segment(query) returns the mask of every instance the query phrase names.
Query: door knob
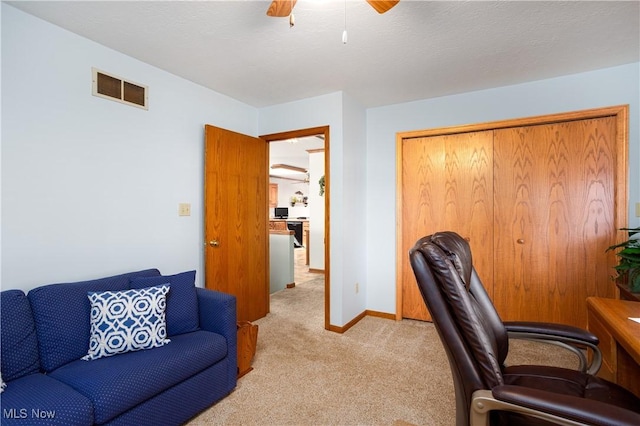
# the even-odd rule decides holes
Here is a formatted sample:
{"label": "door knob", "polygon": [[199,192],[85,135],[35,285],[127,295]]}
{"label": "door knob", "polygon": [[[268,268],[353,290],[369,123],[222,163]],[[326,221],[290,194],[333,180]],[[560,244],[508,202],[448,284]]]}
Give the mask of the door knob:
{"label": "door knob", "polygon": [[525,240],[523,239],[517,239],[516,243],[517,242],[519,244],[524,244],[525,242]]}
{"label": "door knob", "polygon": [[209,243],[210,246],[215,247],[219,247],[219,241],[217,240],[211,240]]}

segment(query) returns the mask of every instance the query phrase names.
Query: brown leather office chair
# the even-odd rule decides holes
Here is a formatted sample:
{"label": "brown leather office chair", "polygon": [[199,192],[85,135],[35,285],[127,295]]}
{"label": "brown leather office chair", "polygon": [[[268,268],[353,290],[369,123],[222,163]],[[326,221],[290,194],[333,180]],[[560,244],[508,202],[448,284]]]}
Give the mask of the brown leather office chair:
{"label": "brown leather office chair", "polygon": [[[493,307],[473,267],[469,244],[454,232],[441,232],[420,239],[409,252],[411,264],[421,292],[447,354],[453,378],[456,398],[456,425],[540,425],[557,424],[574,425],[578,424],[599,425],[640,425],[640,399],[622,387],[594,376],[589,372],[556,367],[535,365],[505,366],[509,343],[509,332]],[[532,332],[534,336],[550,340],[555,333],[561,338],[569,336],[569,342],[584,340],[587,345],[597,344],[597,338],[584,331],[569,326],[529,323],[515,323],[515,328],[520,335]]]}

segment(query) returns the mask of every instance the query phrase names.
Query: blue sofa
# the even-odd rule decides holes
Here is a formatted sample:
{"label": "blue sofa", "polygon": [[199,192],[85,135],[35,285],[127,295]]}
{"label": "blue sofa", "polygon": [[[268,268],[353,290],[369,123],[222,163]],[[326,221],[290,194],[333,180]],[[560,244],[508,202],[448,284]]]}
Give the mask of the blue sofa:
{"label": "blue sofa", "polygon": [[[0,394],[1,424],[32,425],[159,425],[182,424],[227,395],[235,388],[237,377],[237,333],[235,296],[195,287],[195,271],[163,277],[156,268],[101,279],[72,283],[46,285],[32,290],[26,295],[20,290],[7,290],[0,293],[1,373],[7,388]],[[82,360],[88,353],[91,331],[92,312],[88,292],[114,292],[162,285],[171,285],[166,298],[166,337],[171,341],[163,346],[106,356],[91,360]]]}

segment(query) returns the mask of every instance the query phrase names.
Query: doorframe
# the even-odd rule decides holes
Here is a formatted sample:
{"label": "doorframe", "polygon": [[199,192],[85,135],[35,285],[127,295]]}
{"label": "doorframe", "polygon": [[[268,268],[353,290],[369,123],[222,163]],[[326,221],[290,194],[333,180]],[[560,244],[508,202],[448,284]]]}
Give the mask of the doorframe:
{"label": "doorframe", "polygon": [[403,317],[402,256],[407,256],[402,247],[402,233],[403,229],[402,212],[403,203],[402,190],[403,163],[402,148],[405,140],[410,139],[498,129],[536,125],[540,125],[570,121],[608,117],[615,117],[616,121],[615,161],[614,194],[615,205],[613,214],[617,236],[617,241],[624,241],[627,237],[626,232],[619,229],[628,225],[628,153],[629,105],[615,106],[596,108],[560,113],[454,126],[403,132],[396,133],[396,216],[397,220],[396,235],[396,319],[400,321]]}
{"label": "doorframe", "polygon": [[[324,154],[325,189],[324,200],[325,204],[324,231],[324,239],[325,243],[324,254],[324,328],[330,331],[330,237],[330,146],[330,126],[320,126],[311,128],[301,129],[258,136],[268,143],[297,138],[322,135],[324,136]],[[268,210],[268,199],[266,207]]]}

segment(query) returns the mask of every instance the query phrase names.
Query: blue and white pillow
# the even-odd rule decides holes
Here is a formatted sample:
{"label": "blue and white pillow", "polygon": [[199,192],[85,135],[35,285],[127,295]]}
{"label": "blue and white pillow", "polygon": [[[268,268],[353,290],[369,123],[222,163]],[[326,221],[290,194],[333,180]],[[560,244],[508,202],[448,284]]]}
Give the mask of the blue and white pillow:
{"label": "blue and white pillow", "polygon": [[91,303],[91,333],[88,354],[81,359],[86,360],[92,360],[117,354],[162,346],[170,342],[167,338],[166,318],[165,314],[166,306],[166,296],[170,289],[169,283],[145,288],[119,291],[89,292],[88,297]]}

